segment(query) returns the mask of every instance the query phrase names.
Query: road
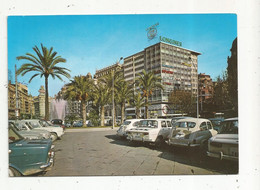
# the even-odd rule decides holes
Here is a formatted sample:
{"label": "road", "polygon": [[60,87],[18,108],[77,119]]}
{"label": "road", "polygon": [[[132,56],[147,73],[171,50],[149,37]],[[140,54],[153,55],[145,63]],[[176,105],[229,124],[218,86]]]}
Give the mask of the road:
{"label": "road", "polygon": [[238,164],[233,162],[217,160],[206,156],[197,151],[190,151],[184,148],[173,148],[166,145],[162,148],[158,149],[151,145],[147,145],[139,144],[135,145],[131,144],[125,140],[121,139],[116,136],[116,129],[67,129],[62,139],[55,142],[55,160],[54,165],[51,170],[41,175],[46,176],[121,176],[144,175],[201,175],[224,174],[238,174]]}

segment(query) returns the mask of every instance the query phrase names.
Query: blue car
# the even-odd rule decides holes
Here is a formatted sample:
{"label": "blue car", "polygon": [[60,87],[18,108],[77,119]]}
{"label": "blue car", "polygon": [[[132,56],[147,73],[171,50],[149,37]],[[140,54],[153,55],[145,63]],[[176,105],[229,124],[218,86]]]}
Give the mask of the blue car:
{"label": "blue car", "polygon": [[42,172],[48,170],[53,164],[54,158],[54,154],[52,142],[50,139],[40,139],[32,140],[24,139],[15,129],[12,125],[9,125],[9,177],[16,176],[25,176],[34,174]]}

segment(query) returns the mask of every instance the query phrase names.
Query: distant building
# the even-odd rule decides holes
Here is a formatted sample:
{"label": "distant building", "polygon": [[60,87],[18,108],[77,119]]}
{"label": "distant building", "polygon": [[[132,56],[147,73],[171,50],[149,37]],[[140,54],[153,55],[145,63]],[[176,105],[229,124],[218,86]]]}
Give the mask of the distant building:
{"label": "distant building", "polygon": [[[33,104],[33,98],[32,96],[28,94],[28,87],[25,85],[21,83],[17,83],[17,88],[18,100],[18,105],[19,115],[22,116],[26,114],[31,116],[35,114],[35,110]],[[11,81],[9,81],[8,86],[8,115],[9,119],[14,118],[15,118],[16,102],[16,94],[15,90],[16,90],[15,84],[12,84]]]}
{"label": "distant building", "polygon": [[211,78],[210,75],[206,75],[205,73],[201,73],[198,75],[199,83],[199,102],[203,102],[204,104],[204,102],[213,98],[214,88],[214,86]]}
{"label": "distant building", "polygon": [[[44,86],[41,86],[38,92],[39,92],[39,95],[32,98],[34,99],[35,114],[37,117],[44,118],[45,116],[45,91]],[[49,106],[50,104],[52,99],[54,98],[50,97],[49,98]],[[51,110],[50,111],[51,106],[50,105],[49,107],[49,113]]]}
{"label": "distant building", "polygon": [[[161,83],[165,90],[157,90],[153,92],[149,99],[150,104],[148,108],[149,113],[151,117],[155,116],[164,117],[174,114],[174,110],[169,109],[169,104],[168,100],[169,96],[174,89],[178,89],[182,90],[189,91],[194,95],[198,94],[197,93],[198,83],[198,76],[197,72],[198,64],[198,58],[199,52],[194,51],[170,44],[168,43],[160,42],[145,48],[143,51],[142,51],[130,56],[124,58],[124,62],[123,67],[125,80],[130,83],[135,82],[139,74],[144,70],[147,72],[153,72],[162,79]],[[135,108],[128,107],[126,110],[126,116],[135,116]]]}
{"label": "distant building", "polygon": [[122,64],[118,63],[112,65],[99,70],[96,70],[96,72],[94,76],[94,78],[95,78],[97,79],[109,74],[110,73],[112,72],[110,71],[117,71],[122,70]]}

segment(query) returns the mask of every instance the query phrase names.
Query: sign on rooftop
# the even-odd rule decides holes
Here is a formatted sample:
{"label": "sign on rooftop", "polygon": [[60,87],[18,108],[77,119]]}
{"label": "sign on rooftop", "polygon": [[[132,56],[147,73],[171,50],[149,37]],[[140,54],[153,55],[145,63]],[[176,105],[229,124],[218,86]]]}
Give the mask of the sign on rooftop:
{"label": "sign on rooftop", "polygon": [[173,45],[182,46],[182,42],[177,41],[172,39],[160,36],[160,41],[172,44]]}
{"label": "sign on rooftop", "polygon": [[158,23],[155,24],[151,26],[146,29],[147,32],[147,36],[149,40],[151,40],[155,38],[157,34],[157,26],[160,24]]}

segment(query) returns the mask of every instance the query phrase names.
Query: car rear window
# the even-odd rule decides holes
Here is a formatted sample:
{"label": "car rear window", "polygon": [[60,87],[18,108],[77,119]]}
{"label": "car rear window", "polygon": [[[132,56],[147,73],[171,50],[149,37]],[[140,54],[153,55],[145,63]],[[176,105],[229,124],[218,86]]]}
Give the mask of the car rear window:
{"label": "car rear window", "polygon": [[193,128],[197,125],[196,124],[195,122],[176,122],[174,126],[176,128],[180,127],[181,128]]}
{"label": "car rear window", "polygon": [[226,121],[222,122],[220,132],[220,134],[238,134],[238,122],[237,120],[235,121]]}
{"label": "car rear window", "polygon": [[140,120],[139,127],[143,127],[156,128],[158,127],[158,121],[152,120],[142,120],[141,122]]}

